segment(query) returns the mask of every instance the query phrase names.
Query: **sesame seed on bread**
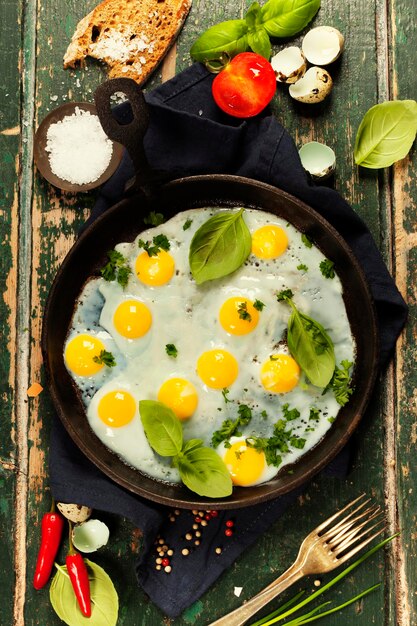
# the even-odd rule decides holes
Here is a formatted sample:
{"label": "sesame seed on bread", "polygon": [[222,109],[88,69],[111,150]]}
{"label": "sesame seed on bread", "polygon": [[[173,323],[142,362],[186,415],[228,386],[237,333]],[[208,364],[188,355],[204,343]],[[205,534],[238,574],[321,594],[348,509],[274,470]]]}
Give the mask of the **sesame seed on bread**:
{"label": "sesame seed on bread", "polygon": [[88,56],[104,61],[109,67],[109,78],[125,77],[134,79],[138,84],[142,84],[161,61],[175,40],[189,12],[193,0],[105,0],[79,22],[64,57],[64,68],[75,67]]}

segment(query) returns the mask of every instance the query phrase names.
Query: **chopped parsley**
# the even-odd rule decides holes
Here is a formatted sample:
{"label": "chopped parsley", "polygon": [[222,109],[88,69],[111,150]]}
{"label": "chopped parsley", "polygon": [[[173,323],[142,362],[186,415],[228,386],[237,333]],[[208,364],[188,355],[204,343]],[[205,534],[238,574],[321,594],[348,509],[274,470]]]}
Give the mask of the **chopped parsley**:
{"label": "chopped parsley", "polygon": [[229,440],[232,436],[240,436],[243,434],[239,429],[249,424],[252,417],[252,411],[247,405],[241,404],[238,409],[238,418],[234,420],[230,419],[226,419],[222,424],[221,428],[213,433],[211,441],[211,445],[215,448],[222,442],[226,440],[225,447],[231,447]]}
{"label": "chopped parsley", "polygon": [[193,219],[188,219],[184,222],[183,226],[183,230],[185,231],[189,229],[192,224]]}
{"label": "chopped parsley", "polygon": [[301,239],[304,245],[308,248],[312,248],[313,244],[312,240],[307,235],[303,233],[301,236]]}
{"label": "chopped parsley", "polygon": [[261,413],[261,417],[265,419],[267,419],[268,415],[266,410],[262,410]]}
{"label": "chopped parsley", "polygon": [[139,248],[143,248],[147,252],[150,257],[157,255],[161,249],[167,252],[170,248],[170,244],[168,238],[162,234],[154,236],[152,242],[139,239],[138,244]]}
{"label": "chopped parsley", "polygon": [[223,388],[222,391],[222,395],[226,404],[231,402],[233,401],[229,400],[228,395],[230,392],[231,391],[227,388]]}
{"label": "chopped parsley", "polygon": [[165,220],[164,215],[161,213],[156,213],[155,211],[151,211],[143,220],[143,222],[147,225],[156,226],[154,227],[161,225]]}
{"label": "chopped parsley", "polygon": [[287,403],[282,406],[282,410],[283,416],[287,421],[291,421],[300,417],[300,412],[297,408],[289,409],[289,404]]}
{"label": "chopped parsley", "polygon": [[252,318],[250,314],[247,309],[247,303],[245,302],[241,302],[238,307],[237,311],[238,311],[239,318],[246,321],[251,322]]}
{"label": "chopped parsley", "polygon": [[175,345],[173,344],[166,344],[165,349],[168,356],[175,358],[178,356],[178,351]]}
{"label": "chopped parsley", "polygon": [[308,270],[308,266],[304,264],[300,264],[297,266],[297,270],[307,272]]}
{"label": "chopped parsley", "polygon": [[108,367],[112,367],[116,366],[116,362],[114,357],[112,353],[108,351],[105,350],[101,350],[98,356],[97,355],[93,357],[93,361],[96,363],[105,365]]}
{"label": "chopped parsley", "polygon": [[311,407],[310,410],[309,416],[309,420],[312,421],[319,422],[320,420],[320,416],[321,410],[315,407]]}
{"label": "chopped parsley", "polygon": [[264,309],[265,305],[263,302],[257,299],[256,299],[253,304],[253,306],[256,310],[261,311]]}
{"label": "chopped parsley", "polygon": [[319,266],[322,274],[325,278],[333,279],[335,276],[334,263],[328,259],[326,259],[322,261],[321,262]]}
{"label": "chopped parsley", "polygon": [[336,418],[334,417],[329,417],[328,420],[329,423],[334,423],[334,422]]}
{"label": "chopped parsley", "polygon": [[276,297],[277,297],[278,302],[286,301],[293,298],[293,293],[291,289],[287,289],[279,292]]}
{"label": "chopped parsley", "polygon": [[116,280],[124,289],[127,286],[130,274],[133,272],[128,265],[127,259],[119,252],[115,250],[110,250],[107,254],[109,261],[101,270],[101,276],[107,281],[112,281]]}
{"label": "chopped parsley", "polygon": [[347,360],[341,360],[341,367],[336,366],[334,373],[330,382],[323,392],[324,393],[330,388],[334,391],[335,398],[339,405],[344,406],[349,400],[353,392],[353,388],[351,385],[351,379],[349,371],[353,364],[353,363]]}

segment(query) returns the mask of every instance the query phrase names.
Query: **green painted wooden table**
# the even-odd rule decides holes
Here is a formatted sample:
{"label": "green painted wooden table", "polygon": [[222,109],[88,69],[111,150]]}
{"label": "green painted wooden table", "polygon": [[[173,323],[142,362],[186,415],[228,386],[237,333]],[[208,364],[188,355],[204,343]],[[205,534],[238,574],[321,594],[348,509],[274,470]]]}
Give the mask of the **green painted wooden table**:
{"label": "green painted wooden table", "polygon": [[[140,532],[126,520],[105,516],[112,530],[110,546],[95,555],[95,560],[111,574],[120,597],[119,625],[136,626],[207,624],[260,589],[290,564],[303,537],[319,520],[363,490],[373,495],[385,508],[389,531],[402,530],[399,539],[343,585],[332,593],[332,598],[348,597],[379,580],[383,584],[372,596],[348,608],[343,614],[323,619],[323,625],[410,626],[417,624],[417,395],[416,354],[417,312],[417,221],[416,150],[389,170],[360,172],[353,162],[352,149],[357,126],[366,110],[380,100],[417,98],[416,52],[417,28],[415,0],[322,0],[322,7],[314,23],[334,25],[346,36],[346,49],[335,71],[335,89],[326,104],[301,108],[279,88],[274,105],[276,115],[299,145],[314,138],[332,145],[339,161],[334,184],[367,222],[400,289],[410,306],[409,323],[398,343],[394,361],[379,382],[370,410],[355,436],[356,450],[352,472],[345,482],[326,477],[313,482],[306,492],[254,547],[246,552],[199,601],[174,622],[163,616],[136,586],[132,565],[141,543]],[[63,71],[62,57],[77,21],[94,6],[96,0],[2,0],[0,7],[0,47],[2,63],[0,82],[0,228],[1,232],[0,297],[0,378],[2,405],[0,428],[0,552],[1,624],[53,626],[61,623],[50,606],[47,590],[36,593],[31,584],[42,515],[49,508],[48,471],[48,439],[53,408],[47,390],[34,400],[25,394],[32,381],[45,382],[39,343],[44,303],[54,275],[94,201],[94,193],[74,195],[59,192],[40,178],[33,166],[33,133],[40,120],[57,105],[71,100],[91,101],[94,88],[106,77],[103,67],[91,61],[84,70]],[[246,0],[195,0],[177,44],[147,85],[148,89],[191,64],[188,50],[200,32],[210,25],[226,19],[240,17],[246,8]],[[233,595],[234,586],[244,587],[240,600]]]}

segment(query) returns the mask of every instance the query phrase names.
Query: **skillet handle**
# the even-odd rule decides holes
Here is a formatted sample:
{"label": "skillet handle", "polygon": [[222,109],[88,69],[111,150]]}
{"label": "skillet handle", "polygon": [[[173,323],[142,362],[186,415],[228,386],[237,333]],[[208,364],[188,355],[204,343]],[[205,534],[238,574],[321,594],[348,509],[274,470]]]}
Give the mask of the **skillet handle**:
{"label": "skillet handle", "polygon": [[[127,184],[127,191],[132,192],[142,191],[147,198],[151,195],[151,186],[152,172],[144,150],[144,137],[149,124],[149,110],[142,91],[139,86],[134,80],[127,78],[115,78],[107,81],[98,86],[95,92],[94,97],[98,116],[103,129],[109,138],[123,145],[127,150],[133,162],[135,173],[135,178]],[[133,115],[132,121],[126,124],[121,123],[113,116],[110,97],[119,91],[127,95]]]}

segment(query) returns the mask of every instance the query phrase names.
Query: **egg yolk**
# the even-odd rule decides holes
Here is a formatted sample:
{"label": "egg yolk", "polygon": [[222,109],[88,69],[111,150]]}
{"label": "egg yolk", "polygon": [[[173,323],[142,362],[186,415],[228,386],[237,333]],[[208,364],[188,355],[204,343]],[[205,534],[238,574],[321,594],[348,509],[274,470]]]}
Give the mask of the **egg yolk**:
{"label": "egg yolk", "polygon": [[250,333],[257,326],[259,319],[259,313],[254,307],[252,302],[246,298],[242,297],[232,297],[225,301],[222,306],[219,313],[219,322],[226,332],[236,335],[244,335]]}
{"label": "egg yolk", "polygon": [[65,358],[67,366],[75,375],[82,376],[91,376],[97,373],[103,368],[104,364],[95,362],[93,357],[98,357],[101,351],[105,350],[104,344],[96,337],[86,334],[79,334],[69,341],[66,347],[65,354]]}
{"label": "egg yolk", "polygon": [[272,259],[277,257],[284,253],[288,246],[288,237],[285,231],[281,227],[274,225],[266,225],[255,231],[252,235],[252,253],[259,258],[264,259]]}
{"label": "egg yolk", "polygon": [[258,451],[251,447],[246,445],[245,441],[238,441],[233,444],[227,450],[223,458],[231,476],[233,484],[240,486],[248,486],[254,483],[261,477],[266,465],[265,455],[262,451]]}
{"label": "egg yolk", "polygon": [[198,397],[197,392],[193,384],[186,380],[181,378],[172,378],[165,381],[160,388],[158,394],[158,400],[168,406],[180,420],[185,420],[192,416],[196,409],[198,402]]}
{"label": "egg yolk", "polygon": [[149,331],[152,323],[152,315],[148,307],[144,303],[132,299],[123,301],[116,309],[113,318],[113,322],[116,329],[119,334],[129,339],[136,339],[141,337]]}
{"label": "egg yolk", "polygon": [[263,386],[268,392],[279,393],[285,393],[291,391],[298,383],[300,375],[300,367],[291,356],[284,354],[275,354],[267,361],[262,365],[261,372],[261,381]]}
{"label": "egg yolk", "polygon": [[143,283],[150,286],[160,286],[165,284],[170,281],[174,273],[175,263],[171,254],[161,249],[156,256],[151,256],[145,251],[137,257],[135,267],[137,278]]}
{"label": "egg yolk", "polygon": [[134,418],[136,410],[136,403],[134,397],[129,393],[123,390],[116,390],[108,393],[101,398],[98,405],[98,414],[100,418],[106,425],[114,428],[118,428],[127,425]]}
{"label": "egg yolk", "polygon": [[234,356],[225,350],[219,349],[215,349],[202,353],[197,362],[197,373],[202,380],[208,387],[216,389],[222,389],[230,386],[236,380],[238,373],[238,364]]}

